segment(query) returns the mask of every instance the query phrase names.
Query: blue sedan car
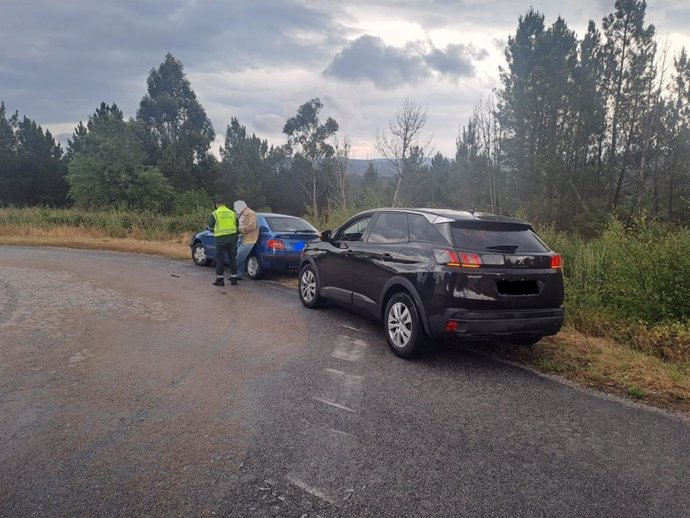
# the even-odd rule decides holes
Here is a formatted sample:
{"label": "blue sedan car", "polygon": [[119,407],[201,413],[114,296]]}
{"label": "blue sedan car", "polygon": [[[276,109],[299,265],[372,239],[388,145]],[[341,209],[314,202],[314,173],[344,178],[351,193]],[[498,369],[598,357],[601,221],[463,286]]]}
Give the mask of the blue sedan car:
{"label": "blue sedan car", "polygon": [[[259,279],[266,270],[298,269],[301,252],[307,242],[317,237],[319,233],[313,226],[303,219],[288,215],[268,213],[257,213],[257,221],[259,228],[259,238],[246,263],[246,271],[248,276],[253,279]],[[206,230],[195,234],[190,245],[194,263],[200,266],[206,266],[215,260],[216,254],[213,231]]]}

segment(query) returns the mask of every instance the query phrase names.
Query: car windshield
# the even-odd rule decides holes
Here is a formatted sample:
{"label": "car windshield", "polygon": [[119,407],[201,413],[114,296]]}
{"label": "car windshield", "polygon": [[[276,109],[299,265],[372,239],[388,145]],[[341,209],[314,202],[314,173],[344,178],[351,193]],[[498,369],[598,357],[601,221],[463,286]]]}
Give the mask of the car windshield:
{"label": "car windshield", "polygon": [[523,253],[527,252],[542,253],[549,250],[534,232],[525,224],[516,223],[471,221],[438,225],[444,228],[456,247],[473,250],[512,253]]}
{"label": "car windshield", "polygon": [[318,233],[318,231],[311,225],[303,219],[294,217],[280,217],[273,216],[265,218],[272,231],[277,232],[295,232]]}

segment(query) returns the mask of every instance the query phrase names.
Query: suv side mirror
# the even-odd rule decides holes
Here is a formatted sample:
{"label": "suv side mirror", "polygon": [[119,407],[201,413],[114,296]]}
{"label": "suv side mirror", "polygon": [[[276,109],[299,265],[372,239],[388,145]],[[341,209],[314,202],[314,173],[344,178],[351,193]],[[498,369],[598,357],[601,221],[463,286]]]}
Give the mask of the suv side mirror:
{"label": "suv side mirror", "polygon": [[331,231],[329,230],[325,230],[320,233],[320,239],[327,242],[331,241]]}

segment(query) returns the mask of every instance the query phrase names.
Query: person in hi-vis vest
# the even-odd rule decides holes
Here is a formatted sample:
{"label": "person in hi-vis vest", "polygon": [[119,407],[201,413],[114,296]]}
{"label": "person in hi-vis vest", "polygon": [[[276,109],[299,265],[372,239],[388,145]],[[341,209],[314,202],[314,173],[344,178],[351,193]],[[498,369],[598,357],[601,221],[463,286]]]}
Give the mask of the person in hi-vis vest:
{"label": "person in hi-vis vest", "polygon": [[237,265],[236,261],[238,234],[238,220],[234,211],[228,208],[222,198],[216,197],[214,201],[215,209],[211,214],[208,221],[208,228],[213,231],[215,240],[216,256],[216,279],[212,284],[216,286],[224,286],[224,265],[226,253],[229,259],[231,275],[229,279],[232,285],[237,284]]}

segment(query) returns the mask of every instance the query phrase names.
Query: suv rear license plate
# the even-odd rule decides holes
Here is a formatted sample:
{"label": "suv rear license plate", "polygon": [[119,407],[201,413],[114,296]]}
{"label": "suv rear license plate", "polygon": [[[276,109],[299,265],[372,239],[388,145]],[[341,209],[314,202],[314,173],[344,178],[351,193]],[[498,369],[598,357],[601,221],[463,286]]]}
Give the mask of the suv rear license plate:
{"label": "suv rear license plate", "polygon": [[536,280],[520,280],[514,281],[506,280],[496,281],[497,292],[502,295],[535,295],[539,294],[539,287]]}

